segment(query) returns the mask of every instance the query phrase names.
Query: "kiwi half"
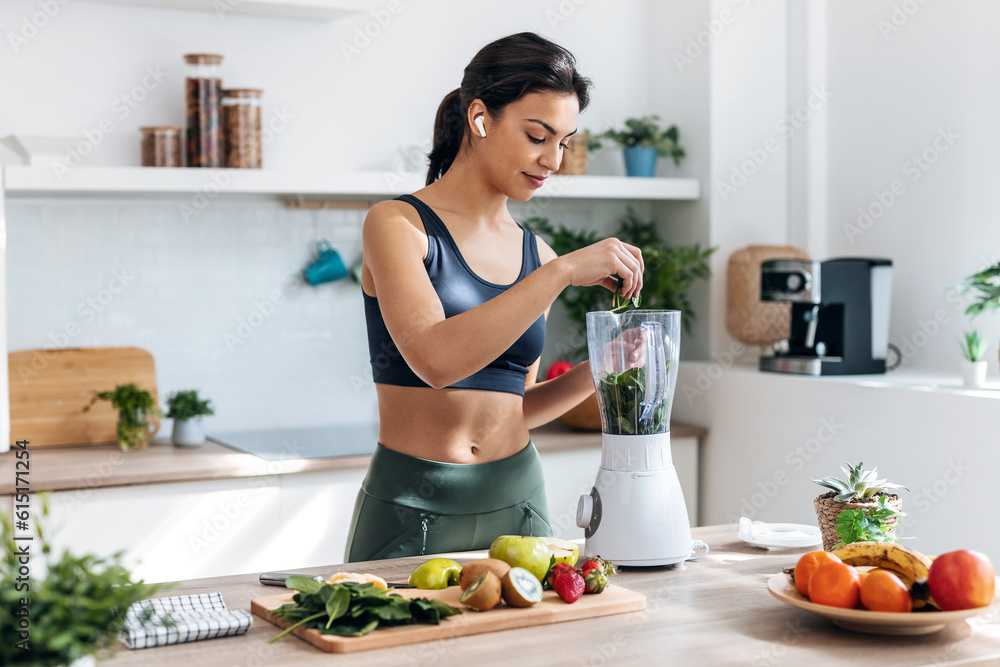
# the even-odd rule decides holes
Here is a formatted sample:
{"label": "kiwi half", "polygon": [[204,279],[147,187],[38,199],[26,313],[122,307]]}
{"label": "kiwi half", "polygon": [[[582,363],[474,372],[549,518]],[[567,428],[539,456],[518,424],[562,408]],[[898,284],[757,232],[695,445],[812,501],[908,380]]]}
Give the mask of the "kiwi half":
{"label": "kiwi half", "polygon": [[518,607],[528,607],[542,600],[542,586],[538,579],[529,571],[520,567],[512,567],[504,576],[501,581],[502,597],[509,606]]}
{"label": "kiwi half", "polygon": [[468,606],[481,611],[489,610],[496,606],[501,601],[501,581],[492,571],[485,571],[461,594],[460,601]]}
{"label": "kiwi half", "polygon": [[488,558],[474,560],[468,563],[463,566],[459,583],[460,589],[464,592],[483,572],[492,571],[500,580],[510,569],[510,565],[503,561],[498,559]]}

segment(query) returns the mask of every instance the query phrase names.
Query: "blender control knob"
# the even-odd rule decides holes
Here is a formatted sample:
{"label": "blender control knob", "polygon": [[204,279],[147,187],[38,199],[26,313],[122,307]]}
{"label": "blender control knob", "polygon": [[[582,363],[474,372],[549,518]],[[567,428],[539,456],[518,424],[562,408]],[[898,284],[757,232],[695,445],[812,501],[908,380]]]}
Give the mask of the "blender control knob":
{"label": "blender control knob", "polygon": [[593,512],[593,497],[587,493],[586,495],[581,495],[578,505],[577,512],[577,523],[580,528],[587,529],[590,524]]}

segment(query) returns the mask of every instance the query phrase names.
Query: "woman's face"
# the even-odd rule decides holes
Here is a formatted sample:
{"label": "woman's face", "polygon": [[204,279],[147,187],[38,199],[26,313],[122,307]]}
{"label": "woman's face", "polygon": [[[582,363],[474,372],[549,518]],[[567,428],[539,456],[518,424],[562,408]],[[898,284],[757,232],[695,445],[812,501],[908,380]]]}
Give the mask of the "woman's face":
{"label": "woman's face", "polygon": [[487,136],[483,139],[475,127],[473,140],[477,142],[484,161],[484,166],[497,188],[510,198],[519,201],[527,201],[543,186],[542,182],[529,177],[546,178],[559,169],[568,137],[576,132],[580,101],[575,95],[563,95],[547,92],[528,94],[509,104],[498,121],[486,115],[485,124]]}

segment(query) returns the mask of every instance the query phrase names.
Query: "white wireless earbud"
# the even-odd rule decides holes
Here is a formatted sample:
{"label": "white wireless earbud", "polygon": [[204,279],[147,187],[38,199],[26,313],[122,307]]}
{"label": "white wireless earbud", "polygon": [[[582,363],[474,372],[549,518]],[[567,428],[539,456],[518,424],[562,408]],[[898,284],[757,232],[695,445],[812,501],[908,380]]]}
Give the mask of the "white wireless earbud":
{"label": "white wireless earbud", "polygon": [[478,116],[474,121],[479,130],[482,137],[486,137],[486,132],[484,126],[484,121],[482,116]]}

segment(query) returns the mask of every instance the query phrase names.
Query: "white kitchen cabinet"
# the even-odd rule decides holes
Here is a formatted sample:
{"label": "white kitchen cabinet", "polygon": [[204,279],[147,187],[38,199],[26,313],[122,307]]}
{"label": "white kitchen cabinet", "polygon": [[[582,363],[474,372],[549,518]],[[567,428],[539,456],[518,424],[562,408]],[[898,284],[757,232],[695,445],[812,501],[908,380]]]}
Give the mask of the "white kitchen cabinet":
{"label": "white kitchen cabinet", "polygon": [[[277,568],[285,562],[270,536],[279,523],[280,480],[274,476],[256,477],[59,491],[51,493],[49,504],[49,538],[57,554],[67,547],[73,554],[94,553],[105,557],[119,550],[125,550],[124,563],[136,577],[155,582],[207,577]],[[41,515],[41,497],[32,493],[33,522]]]}
{"label": "white kitchen cabinet", "polygon": [[344,562],[347,536],[357,495],[367,470],[363,467],[283,475],[280,502],[281,525],[274,528],[274,534],[285,547],[287,559],[280,569],[287,569],[334,564]]}

